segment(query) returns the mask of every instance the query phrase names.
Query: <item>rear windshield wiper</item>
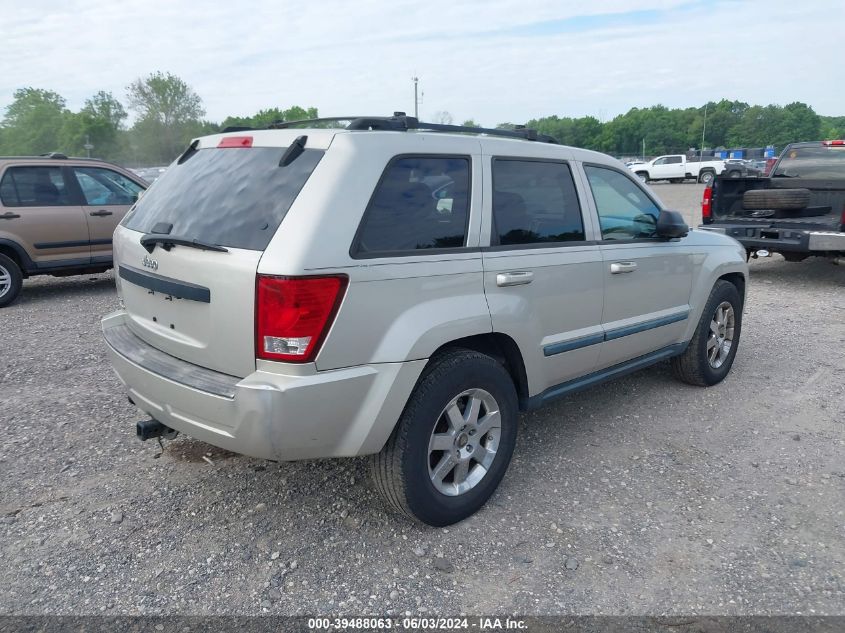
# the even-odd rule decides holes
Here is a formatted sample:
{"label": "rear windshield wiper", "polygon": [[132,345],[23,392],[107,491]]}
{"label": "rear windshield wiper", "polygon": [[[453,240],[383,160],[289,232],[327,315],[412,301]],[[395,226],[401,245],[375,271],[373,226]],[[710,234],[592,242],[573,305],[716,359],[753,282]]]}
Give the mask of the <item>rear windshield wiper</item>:
{"label": "rear windshield wiper", "polygon": [[191,247],[199,249],[220,252],[228,252],[228,249],[219,245],[209,243],[196,239],[187,238],[158,234],[146,234],[140,238],[141,245],[151,254],[158,243],[164,250],[168,251],[175,245]]}

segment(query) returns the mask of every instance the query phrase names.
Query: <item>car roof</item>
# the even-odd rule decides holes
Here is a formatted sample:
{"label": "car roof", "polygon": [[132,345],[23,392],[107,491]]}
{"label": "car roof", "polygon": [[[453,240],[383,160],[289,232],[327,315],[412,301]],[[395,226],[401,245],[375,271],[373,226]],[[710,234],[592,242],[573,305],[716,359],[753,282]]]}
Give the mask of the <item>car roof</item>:
{"label": "car roof", "polygon": [[335,137],[343,136],[353,142],[355,138],[388,136],[394,139],[400,135],[412,135],[416,139],[449,139],[453,143],[466,142],[468,152],[478,148],[480,143],[485,153],[506,155],[512,153],[523,155],[536,154],[538,158],[551,158],[558,156],[561,160],[568,159],[612,165],[618,167],[623,165],[620,161],[606,154],[591,150],[570,146],[524,139],[503,137],[481,133],[459,133],[419,130],[394,131],[390,130],[352,130],[340,128],[296,128],[249,130],[240,130],[211,135],[194,139],[196,149],[216,148],[225,137],[251,137],[251,147],[288,147],[293,141],[302,136],[306,137],[305,148],[327,150]]}

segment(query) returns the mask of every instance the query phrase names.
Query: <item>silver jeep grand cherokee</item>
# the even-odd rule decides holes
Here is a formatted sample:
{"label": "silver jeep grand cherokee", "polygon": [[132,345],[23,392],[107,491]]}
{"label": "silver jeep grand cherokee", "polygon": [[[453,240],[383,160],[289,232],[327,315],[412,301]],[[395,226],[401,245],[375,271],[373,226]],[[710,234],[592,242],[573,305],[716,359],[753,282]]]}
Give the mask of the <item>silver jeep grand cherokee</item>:
{"label": "silver jeep grand cherokee", "polygon": [[275,460],[371,455],[372,477],[389,505],[423,522],[440,526],[458,521],[477,511],[496,489],[512,458],[520,412],[668,358],[680,379],[703,387],[722,381],[730,370],[739,340],[747,274],[744,249],[725,235],[689,230],[677,212],[668,211],[620,162],[599,153],[557,145],[529,130],[505,131],[422,123],[399,112],[393,116],[354,119],[346,127],[326,128],[324,120],[219,134],[196,139],[131,210],[113,237],[121,308],[101,322],[112,362],[133,403],[152,418],[137,424],[142,439],[181,432],[234,452]]}

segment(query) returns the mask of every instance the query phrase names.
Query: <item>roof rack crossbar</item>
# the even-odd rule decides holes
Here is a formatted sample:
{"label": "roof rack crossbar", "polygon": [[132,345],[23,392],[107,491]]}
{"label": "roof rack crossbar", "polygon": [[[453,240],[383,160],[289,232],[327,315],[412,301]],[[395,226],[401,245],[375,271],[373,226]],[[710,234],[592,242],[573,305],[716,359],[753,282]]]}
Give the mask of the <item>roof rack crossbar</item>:
{"label": "roof rack crossbar", "polygon": [[299,127],[303,125],[317,123],[325,123],[345,121],[354,121],[363,118],[387,118],[385,117],[371,117],[349,116],[345,117],[327,117],[289,121],[277,120],[268,125],[268,129],[286,129],[295,127]]}

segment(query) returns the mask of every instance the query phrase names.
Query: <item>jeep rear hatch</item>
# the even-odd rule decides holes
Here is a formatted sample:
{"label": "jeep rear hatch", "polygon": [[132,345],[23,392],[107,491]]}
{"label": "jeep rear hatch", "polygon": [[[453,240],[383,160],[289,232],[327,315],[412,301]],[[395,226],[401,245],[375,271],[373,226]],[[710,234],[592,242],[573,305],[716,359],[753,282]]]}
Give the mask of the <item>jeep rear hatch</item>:
{"label": "jeep rear hatch", "polygon": [[[260,258],[294,201],[322,157],[331,137],[320,134],[315,146],[302,139],[303,130],[207,137],[193,144],[156,182],[136,205],[115,234],[115,262],[119,286],[132,331],[150,345],[196,365],[237,376],[245,376],[255,370],[255,312],[256,272]],[[294,159],[290,160],[292,146],[296,146]]]}

